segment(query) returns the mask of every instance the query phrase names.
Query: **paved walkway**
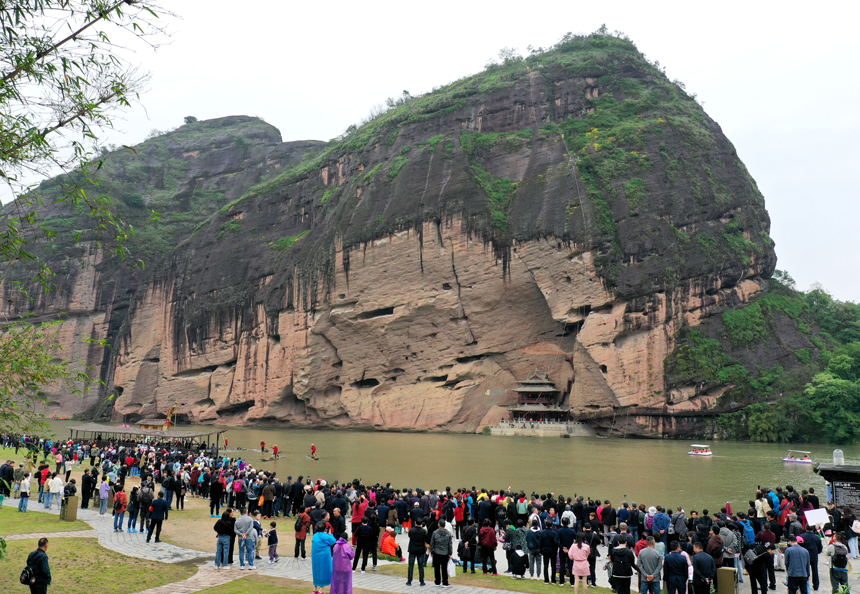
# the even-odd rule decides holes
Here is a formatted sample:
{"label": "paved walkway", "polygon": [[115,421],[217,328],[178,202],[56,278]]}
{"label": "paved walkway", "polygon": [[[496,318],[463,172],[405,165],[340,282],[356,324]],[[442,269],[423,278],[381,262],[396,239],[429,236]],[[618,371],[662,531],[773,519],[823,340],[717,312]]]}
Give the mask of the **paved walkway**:
{"label": "paved walkway", "polygon": [[32,539],[36,540],[37,538],[46,537],[50,539],[55,538],[69,537],[74,538],[96,538],[98,533],[94,530],[81,530],[79,531],[60,532],[48,533],[39,533],[19,534],[4,536],[4,540],[21,540]]}
{"label": "paved walkway", "polygon": [[[170,563],[197,562],[201,565],[198,573],[188,579],[137,593],[142,594],[189,594],[246,577],[253,572],[238,569],[216,570],[212,559],[215,555],[187,549],[166,543],[145,543],[145,534],[134,534],[113,531],[113,519],[110,515],[99,517],[98,511],[79,509],[77,518],[91,525],[94,530],[40,534],[30,534],[3,536],[8,540],[17,540],[44,536],[57,538],[70,537],[97,537],[102,546],[128,556]],[[353,574],[353,587],[401,594],[414,593],[418,582],[416,567],[413,586],[405,586],[405,578],[372,572]],[[290,557],[282,557],[279,563],[270,566],[264,557],[255,573],[312,582],[311,560],[297,560]],[[458,585],[456,576],[452,581],[451,594],[498,594],[501,590]],[[819,567],[822,593],[830,592],[829,572],[824,555],[819,555]],[[602,569],[606,559],[606,550],[601,548],[601,557],[598,561],[598,586],[609,587],[606,571]],[[786,578],[785,572],[776,572],[777,588],[774,594],[787,594],[787,587],[782,583]],[[496,552],[499,572],[503,572],[507,567],[504,553],[501,549]],[[55,508],[49,511],[40,506],[31,506],[30,511],[57,515],[60,511]],[[860,583],[859,575],[851,571],[849,575],[849,583],[856,588]],[[433,583],[433,569],[428,565],[424,579],[429,586]],[[740,592],[750,592],[749,576],[744,576],[746,582],[740,585]],[[405,550],[409,538],[398,534],[397,542]],[[860,568],[860,562],[852,560],[853,570]],[[379,560],[380,567],[391,562]]]}
{"label": "paved walkway", "polygon": [[[176,563],[192,561],[203,561],[215,555],[187,549],[163,542],[146,544],[146,535],[142,533],[132,534],[125,532],[113,532],[113,518],[110,514],[100,518],[98,511],[86,509],[77,509],[77,519],[89,524],[94,529],[88,532],[87,537],[97,537],[100,544],[106,548],[128,556],[170,563]],[[41,505],[31,505],[29,511],[59,515],[59,509],[53,507],[48,511]],[[25,535],[3,536],[7,539],[34,538],[33,534]],[[58,533],[43,536],[66,537],[76,534],[72,532]]]}

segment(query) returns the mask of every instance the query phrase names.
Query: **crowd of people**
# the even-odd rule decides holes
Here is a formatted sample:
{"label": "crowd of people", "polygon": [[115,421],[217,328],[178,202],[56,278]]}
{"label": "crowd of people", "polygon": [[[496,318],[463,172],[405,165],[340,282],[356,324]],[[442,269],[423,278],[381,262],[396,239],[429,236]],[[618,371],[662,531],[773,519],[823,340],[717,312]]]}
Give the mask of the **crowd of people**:
{"label": "crowd of people", "polygon": [[[86,465],[81,483],[81,507],[86,508],[97,492],[101,515],[107,514],[106,503],[113,494],[114,530],[146,533],[146,542],[159,541],[163,523],[173,510],[183,511],[186,497],[206,498],[217,537],[216,568],[229,567],[237,550],[240,569],[255,569],[266,541],[269,563],[279,562],[277,518],[288,518],[295,538],[294,558],[306,558],[306,540],[311,537],[315,587],[332,587],[332,594],[342,594],[337,584],[347,584],[343,571],[375,571],[379,558],[408,561],[407,585],[412,585],[417,564],[419,585],[425,585],[425,565],[432,563],[434,584],[447,588],[452,571],[497,573],[497,555],[504,554],[507,570],[516,579],[543,579],[545,583],[570,584],[577,590],[596,585],[600,558],[616,594],[628,594],[633,586],[642,594],[657,594],[665,586],[669,593],[709,594],[720,567],[737,568],[738,580],[747,572],[754,594],[776,589],[776,571],[785,570],[789,594],[819,589],[818,557],[825,554],[833,594],[847,583],[848,558],[858,558],[860,524],[851,508],[825,504],[830,522],[819,526],[807,526],[805,512],[823,507],[813,488],[799,491],[791,487],[759,488],[746,510],[733,511],[728,504],[713,512],[622,502],[617,506],[608,500],[501,489],[471,488],[432,490],[363,484],[359,479],[343,482],[287,476],[255,468],[245,460],[166,443],[64,443],[44,445],[40,439],[38,447],[57,462],[53,471],[45,458],[31,474],[25,465],[3,464],[0,477],[11,476],[14,492],[24,495],[38,488],[40,502],[49,508],[58,493],[75,494],[76,486],[65,465],[71,459]],[[139,474],[142,482],[127,494],[124,483],[131,474]],[[409,541],[405,556],[397,542],[396,535],[405,534]]]}

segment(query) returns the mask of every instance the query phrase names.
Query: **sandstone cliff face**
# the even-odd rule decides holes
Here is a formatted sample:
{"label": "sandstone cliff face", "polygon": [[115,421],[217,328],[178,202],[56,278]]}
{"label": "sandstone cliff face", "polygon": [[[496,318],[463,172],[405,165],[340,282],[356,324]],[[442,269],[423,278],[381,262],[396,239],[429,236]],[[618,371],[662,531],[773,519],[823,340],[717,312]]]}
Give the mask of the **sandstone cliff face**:
{"label": "sandstone cliff face", "polygon": [[[474,431],[501,418],[516,381],[537,367],[550,373],[574,413],[607,430],[618,427],[616,416],[627,414],[627,431],[646,435],[687,433],[684,423],[649,420],[710,410],[731,382],[705,381],[691,373],[675,373],[672,362],[690,327],[716,328],[719,314],[765,295],[775,259],[762,197],[718,125],[626,41],[600,36],[572,39],[539,57],[500,66],[399,106],[308,159],[300,156],[323,148],[304,144],[279,161],[277,139],[227,143],[233,154],[204,161],[186,146],[180,154],[192,164],[166,201],[188,200],[214,187],[235,200],[202,222],[157,264],[124,285],[127,308],[120,314],[98,311],[99,330],[114,346],[99,368],[114,399],[114,418],[130,420],[164,414],[174,403],[190,421],[229,424],[268,423],[403,430]],[[248,179],[266,181],[248,191]],[[95,288],[106,282],[104,276],[91,279]],[[239,176],[226,191],[223,179]],[[754,371],[755,356],[742,362]]]}

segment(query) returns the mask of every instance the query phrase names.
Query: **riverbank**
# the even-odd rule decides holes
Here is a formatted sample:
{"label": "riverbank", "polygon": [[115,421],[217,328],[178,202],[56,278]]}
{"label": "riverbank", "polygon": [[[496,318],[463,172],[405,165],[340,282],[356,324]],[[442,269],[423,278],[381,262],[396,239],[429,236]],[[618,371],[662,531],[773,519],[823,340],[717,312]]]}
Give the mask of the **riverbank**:
{"label": "riverbank", "polygon": [[[359,478],[366,484],[393,482],[398,487],[435,489],[477,486],[502,490],[510,486],[531,492],[586,496],[614,501],[653,501],[672,508],[681,503],[694,510],[730,502],[739,509],[745,509],[757,485],[799,485],[824,490],[824,480],[809,467],[782,463],[788,447],[812,451],[813,461],[831,461],[833,447],[726,442],[712,443],[713,457],[690,457],[688,443],[670,440],[575,438],[499,437],[478,435],[381,433],[353,431],[276,430],[249,428],[227,431],[230,457],[244,457],[256,466],[285,476],[325,477],[343,482]],[[263,462],[259,451],[236,451],[236,447],[259,449],[260,441],[279,446],[280,460]],[[860,464],[860,446],[843,447],[847,464]],[[68,438],[70,422],[51,422],[51,426],[57,437]],[[307,459],[311,442],[317,445],[320,461]]]}

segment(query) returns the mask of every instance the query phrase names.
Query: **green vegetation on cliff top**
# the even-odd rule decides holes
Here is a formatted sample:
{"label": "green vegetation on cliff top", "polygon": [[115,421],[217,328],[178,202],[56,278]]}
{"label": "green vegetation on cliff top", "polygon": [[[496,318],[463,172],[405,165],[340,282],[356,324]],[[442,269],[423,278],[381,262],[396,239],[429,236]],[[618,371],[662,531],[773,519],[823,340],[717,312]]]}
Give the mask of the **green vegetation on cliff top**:
{"label": "green vegetation on cliff top", "polygon": [[[43,181],[35,192],[45,205],[55,202],[70,184],[79,184],[87,193],[101,193],[109,196],[113,206],[126,222],[134,227],[134,236],[128,240],[127,246],[133,258],[152,263],[170,251],[183,239],[202,226],[206,218],[224,204],[225,196],[216,184],[208,188],[204,180],[196,180],[193,186],[180,192],[182,183],[188,181],[189,171],[195,159],[204,159],[212,150],[225,149],[250,154],[250,147],[264,139],[279,141],[277,129],[257,118],[236,117],[188,123],[168,132],[154,130],[144,142],[133,148],[115,146],[103,149],[96,175],[97,187],[87,182],[79,171]],[[80,208],[46,216],[42,222],[43,228],[61,234],[57,245],[72,248],[72,240],[78,239],[77,230],[86,228],[86,213]],[[84,239],[97,236],[92,230],[82,234]]]}
{"label": "green vegetation on cliff top", "polygon": [[[682,130],[691,144],[708,145],[714,140],[702,108],[676,84],[669,81],[657,65],[650,64],[624,35],[612,35],[603,29],[588,36],[567,35],[551,48],[534,50],[524,58],[508,52],[503,54],[501,63],[489,65],[483,72],[440,87],[425,95],[391,103],[391,108],[359,126],[351,126],[343,136],[332,140],[318,155],[249,190],[240,200],[284,191],[286,187],[345,154],[359,155],[379,143],[389,144],[391,132],[402,125],[442,117],[488,95],[511,87],[537,69],[550,78],[593,77],[605,94],[592,102],[596,110],[584,118],[571,118],[563,122],[546,126],[540,131],[545,134],[565,134],[572,152],[582,154],[578,165],[592,195],[601,203],[611,180],[650,166],[649,156],[635,152],[643,143],[643,135],[665,125]],[[485,191],[490,188],[488,205],[495,228],[503,227],[506,213],[500,211],[508,202],[509,187],[501,191],[483,175],[480,164],[473,163],[478,184]],[[474,139],[465,131],[459,141],[468,154],[499,141],[494,135],[480,135]],[[531,140],[532,129],[504,135],[511,148]],[[599,216],[602,232],[614,235],[612,215],[604,213]],[[619,74],[622,69],[639,69],[650,79],[624,77]],[[428,139],[428,152],[435,152],[446,135],[440,134]],[[644,190],[634,194],[633,202],[644,199]],[[613,99],[613,91],[629,98],[622,101]],[[454,145],[446,146],[449,153]]]}

